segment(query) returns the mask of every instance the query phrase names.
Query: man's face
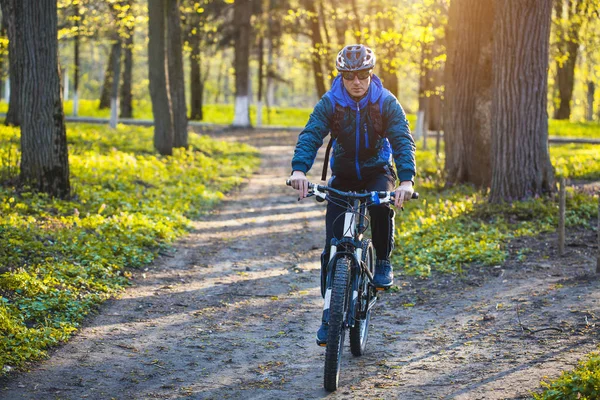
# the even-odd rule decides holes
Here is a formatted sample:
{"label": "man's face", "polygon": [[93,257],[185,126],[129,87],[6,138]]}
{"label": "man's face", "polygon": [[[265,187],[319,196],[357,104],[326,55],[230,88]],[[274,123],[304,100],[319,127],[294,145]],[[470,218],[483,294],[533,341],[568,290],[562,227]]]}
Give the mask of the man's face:
{"label": "man's face", "polygon": [[370,71],[364,71],[353,72],[343,72],[343,82],[344,86],[350,95],[355,98],[360,98],[365,95],[370,85],[371,79]]}

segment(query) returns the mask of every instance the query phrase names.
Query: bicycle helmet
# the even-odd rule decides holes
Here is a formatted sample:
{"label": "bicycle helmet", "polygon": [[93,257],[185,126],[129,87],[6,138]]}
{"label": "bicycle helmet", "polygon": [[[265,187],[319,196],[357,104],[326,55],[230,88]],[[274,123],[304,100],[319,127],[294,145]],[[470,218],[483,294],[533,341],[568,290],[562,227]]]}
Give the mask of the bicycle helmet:
{"label": "bicycle helmet", "polygon": [[373,51],[368,47],[361,44],[347,45],[338,53],[336,60],[336,67],[339,72],[350,71],[357,71],[369,69],[373,69],[376,62],[376,57]]}

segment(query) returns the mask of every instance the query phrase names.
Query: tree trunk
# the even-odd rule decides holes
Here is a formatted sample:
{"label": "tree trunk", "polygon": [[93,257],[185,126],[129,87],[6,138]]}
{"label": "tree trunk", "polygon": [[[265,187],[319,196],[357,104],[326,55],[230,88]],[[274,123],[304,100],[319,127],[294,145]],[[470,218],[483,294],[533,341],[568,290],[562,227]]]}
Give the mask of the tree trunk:
{"label": "tree trunk", "polygon": [[234,56],[236,89],[235,111],[234,120],[232,126],[237,127],[251,127],[249,113],[249,104],[250,102],[248,90],[249,86],[249,54],[251,30],[250,22],[252,7],[252,2],[249,0],[239,0],[234,2],[234,23],[236,27],[235,42],[235,58]]}
{"label": "tree trunk", "polygon": [[57,3],[52,1],[23,0],[15,10],[15,26],[18,39],[15,56],[22,66],[22,84],[18,86],[21,112],[21,176],[22,182],[52,196],[68,199],[70,192],[68,154],[64,116],[60,87],[60,79],[58,59],[57,14]]}
{"label": "tree trunk", "polygon": [[335,21],[334,25],[336,33],[337,40],[337,44],[339,48],[338,51],[342,49],[345,44],[345,40],[346,26],[343,19],[339,14],[339,6],[337,0],[329,0],[333,10],[333,17]]}
{"label": "tree trunk", "polygon": [[355,31],[353,35],[356,39],[356,43],[362,43],[362,35],[361,18],[362,14],[358,11],[357,3],[356,0],[351,0],[352,9],[354,14],[354,19]]}
{"label": "tree trunk", "polygon": [[[133,27],[127,27],[127,36],[124,41],[123,71],[120,92],[120,118],[133,118],[133,96],[132,92],[133,60],[134,36],[134,31]],[[130,7],[128,12],[132,12]],[[128,4],[131,5],[131,0]]]}
{"label": "tree trunk", "polygon": [[256,116],[256,120],[257,126],[261,126],[263,123],[262,119],[263,95],[264,68],[264,37],[261,35],[259,39],[258,52],[258,63],[259,61],[258,70],[258,92],[257,97]]}
{"label": "tree trunk", "polygon": [[551,20],[552,0],[495,0],[494,46],[492,118],[492,169],[493,173],[490,195],[490,202],[512,201],[529,198],[550,192],[554,186],[553,170],[550,160],[548,146],[547,81],[549,37]]}
{"label": "tree trunk", "polygon": [[191,102],[190,119],[195,120],[203,120],[202,105],[202,92],[203,88],[202,86],[201,67],[200,65],[201,59],[200,38],[196,32],[190,38],[191,53],[190,54],[190,94]]}
{"label": "tree trunk", "polygon": [[[397,96],[399,91],[398,82],[397,71],[393,63],[396,56],[397,45],[392,41],[385,41],[379,45],[377,51],[382,56],[378,57],[380,65],[378,74],[380,77],[385,87],[393,94]],[[393,22],[388,16],[384,7],[380,6],[381,18],[379,18],[379,29],[384,32],[395,29]]]}
{"label": "tree trunk", "polygon": [[471,183],[481,187],[489,186],[491,181],[491,164],[490,159],[491,139],[490,114],[491,110],[492,64],[492,29],[494,17],[494,5],[492,0],[455,0],[450,4],[449,17],[446,35],[448,49],[444,75],[445,83],[444,126],[444,135],[446,162],[447,185],[462,183]]}
{"label": "tree trunk", "polygon": [[120,40],[117,35],[112,43],[109,56],[106,67],[106,71],[104,77],[104,81],[101,95],[100,100],[99,109],[106,109],[110,108],[111,95],[114,72],[115,59],[120,51],[121,45]]}
{"label": "tree trunk", "polygon": [[312,50],[311,61],[316,87],[318,99],[320,98],[327,92],[324,81],[324,75],[322,71],[323,62],[321,56],[321,50],[324,46],[321,35],[318,16],[315,7],[314,0],[304,0],[305,7],[308,12],[309,26],[311,32]]}
{"label": "tree trunk", "polygon": [[558,40],[558,54],[556,78],[556,83],[558,94],[558,107],[555,108],[553,117],[556,119],[566,120],[570,119],[572,95],[573,95],[575,67],[580,45],[580,30],[583,16],[589,0],[568,0],[564,8],[565,0],[553,0],[556,16],[556,28]]}
{"label": "tree trunk", "polygon": [[596,84],[592,81],[588,81],[587,84],[587,101],[586,120],[588,121],[593,121],[594,107],[595,85]]}
{"label": "tree trunk", "polygon": [[173,146],[180,148],[188,148],[187,113],[187,108],[186,104],[183,62],[183,49],[182,34],[180,12],[180,0],[169,0],[167,11],[167,24],[168,28],[167,32],[168,70],[168,78],[172,109],[174,137]]}
{"label": "tree trunk", "polygon": [[10,96],[9,105],[5,121],[5,125],[19,126],[21,121],[19,109],[20,105],[20,86],[23,66],[19,63],[22,62],[15,55],[17,51],[16,47],[21,38],[17,36],[15,17],[15,0],[1,0],[0,3],[2,10],[2,17],[6,27],[9,40],[9,65],[10,87]]}
{"label": "tree trunk", "polygon": [[74,52],[73,91],[73,115],[78,117],[78,102],[79,98],[78,94],[79,84],[80,57],[80,17],[81,19],[79,4],[74,4],[76,19],[75,21],[76,31],[74,38]]}
{"label": "tree trunk", "polygon": [[[0,96],[2,95],[5,83],[5,79],[6,74],[4,71],[4,64],[7,58],[3,57],[0,57]],[[8,37],[6,27],[6,22],[3,16],[0,21],[0,35],[3,39]],[[0,49],[4,54],[8,54],[8,47],[1,43]],[[1,9],[1,2],[0,7]]]}
{"label": "tree trunk", "polygon": [[148,55],[149,77],[149,87],[152,103],[152,107],[154,119],[154,145],[158,152],[163,155],[171,155],[173,146],[173,119],[168,84],[166,51],[165,47],[166,20],[167,0],[148,0],[149,30]]}
{"label": "tree trunk", "polygon": [[[117,126],[118,119],[119,97],[118,99],[119,91],[119,87],[120,79],[113,79],[111,91],[111,98],[110,127],[115,130]],[[121,61],[121,47],[119,46],[116,53],[114,60],[114,64],[112,69],[115,77],[120,77]]]}
{"label": "tree trunk", "polygon": [[559,104],[554,113],[554,119],[567,120],[570,118],[571,110],[571,102],[573,93],[575,68],[579,45],[578,41],[575,42],[569,41],[562,46],[565,50],[565,54],[560,54],[567,57],[563,63],[558,62],[556,75],[559,99]]}

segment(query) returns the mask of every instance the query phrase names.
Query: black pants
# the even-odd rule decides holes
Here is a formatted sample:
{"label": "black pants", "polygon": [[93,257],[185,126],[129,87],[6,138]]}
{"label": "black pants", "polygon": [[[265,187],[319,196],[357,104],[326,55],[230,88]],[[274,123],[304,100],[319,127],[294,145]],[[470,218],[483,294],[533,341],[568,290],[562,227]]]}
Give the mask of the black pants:
{"label": "black pants", "polygon": [[[375,250],[377,260],[388,260],[394,247],[394,211],[388,203],[383,205],[373,205],[368,208],[371,228],[372,239]],[[395,189],[396,180],[396,176],[392,169],[386,167],[365,177],[360,181],[349,181],[333,176],[329,182],[329,186],[342,191],[391,191]],[[344,219],[345,208],[328,201],[326,217],[326,242],[323,254],[322,261],[326,263],[329,259],[330,243],[332,238],[334,237],[339,239],[343,237]]]}

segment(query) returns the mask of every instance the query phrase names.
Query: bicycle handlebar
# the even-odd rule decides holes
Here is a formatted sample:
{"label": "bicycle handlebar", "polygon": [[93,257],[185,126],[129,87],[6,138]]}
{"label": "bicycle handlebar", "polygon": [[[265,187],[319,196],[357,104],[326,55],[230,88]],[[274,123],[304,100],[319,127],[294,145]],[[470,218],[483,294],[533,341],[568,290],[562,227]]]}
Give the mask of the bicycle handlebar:
{"label": "bicycle handlebar", "polygon": [[[343,197],[359,199],[372,199],[376,195],[380,199],[384,199],[388,198],[393,199],[395,198],[395,191],[372,191],[365,193],[346,192],[335,189],[331,187],[315,184],[309,182],[308,185],[309,190],[315,190],[315,188],[317,192],[328,192],[336,194]],[[410,199],[419,199],[419,193],[414,191]],[[287,179],[286,182],[286,186],[291,186],[291,180]]]}

